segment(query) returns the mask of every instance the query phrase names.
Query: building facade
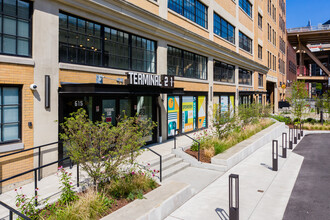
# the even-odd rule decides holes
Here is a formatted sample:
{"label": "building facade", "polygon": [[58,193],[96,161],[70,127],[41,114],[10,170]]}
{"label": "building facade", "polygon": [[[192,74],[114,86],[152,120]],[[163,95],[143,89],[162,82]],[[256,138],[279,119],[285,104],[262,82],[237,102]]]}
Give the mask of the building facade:
{"label": "building facade", "polygon": [[[234,111],[238,105],[256,102],[264,104],[271,103],[277,112],[278,101],[285,95],[280,87],[286,80],[286,55],[285,2],[281,0],[181,0],[97,0],[93,1],[85,0],[1,0],[2,31],[0,37],[1,42],[0,53],[0,101],[1,127],[0,154],[58,141],[59,125],[68,114],[80,108],[85,108],[91,120],[100,120],[103,114],[107,121],[115,125],[117,117],[122,114],[133,115],[137,113],[142,117],[150,118],[159,124],[148,139],[149,143],[169,139],[177,128],[183,134],[208,127],[212,122],[215,106],[220,105],[222,111]],[[32,151],[23,156],[14,156],[10,159],[0,159],[1,166],[0,175],[2,179],[38,165]],[[51,145],[42,154],[43,163],[55,161],[65,156],[65,148],[60,145]],[[2,185],[2,189],[9,188],[10,183],[23,181],[33,176],[25,176]],[[43,170],[43,176],[55,171],[54,166]]]}

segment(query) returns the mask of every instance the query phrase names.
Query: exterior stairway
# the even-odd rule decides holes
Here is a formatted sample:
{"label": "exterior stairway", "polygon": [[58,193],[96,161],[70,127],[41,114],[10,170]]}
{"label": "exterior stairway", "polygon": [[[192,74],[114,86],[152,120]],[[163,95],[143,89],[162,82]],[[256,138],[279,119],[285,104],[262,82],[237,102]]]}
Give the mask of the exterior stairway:
{"label": "exterior stairway", "polygon": [[[190,164],[183,161],[183,159],[177,157],[173,154],[170,154],[162,156],[162,181],[179,172],[190,166]],[[159,159],[155,159],[143,165],[146,169],[152,171],[156,171],[155,176],[159,182],[160,175],[160,172],[156,172],[160,170],[160,163]]]}

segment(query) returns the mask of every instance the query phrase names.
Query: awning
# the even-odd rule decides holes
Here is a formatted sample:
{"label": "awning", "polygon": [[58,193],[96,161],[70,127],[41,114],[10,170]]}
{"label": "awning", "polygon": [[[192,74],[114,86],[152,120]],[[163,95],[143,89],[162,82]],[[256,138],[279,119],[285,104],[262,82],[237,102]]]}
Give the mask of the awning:
{"label": "awning", "polygon": [[151,86],[124,85],[108,84],[103,84],[89,83],[83,84],[61,82],[61,86],[59,89],[59,94],[117,94],[140,95],[157,95],[161,94],[178,95],[183,95],[184,93],[183,88],[166,88]]}

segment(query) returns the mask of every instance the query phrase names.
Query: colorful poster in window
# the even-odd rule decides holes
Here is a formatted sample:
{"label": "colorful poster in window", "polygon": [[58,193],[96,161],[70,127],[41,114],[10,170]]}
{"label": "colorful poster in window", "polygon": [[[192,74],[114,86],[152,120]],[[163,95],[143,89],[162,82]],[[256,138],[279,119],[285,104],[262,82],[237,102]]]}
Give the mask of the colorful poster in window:
{"label": "colorful poster in window", "polygon": [[235,106],[235,97],[234,96],[230,96],[230,116],[233,117],[234,116]]}
{"label": "colorful poster in window", "polygon": [[206,126],[206,97],[204,96],[198,96],[198,128],[205,128]]}
{"label": "colorful poster in window", "polygon": [[196,97],[192,96],[183,96],[182,99],[182,132],[188,132],[194,130],[196,126]]}
{"label": "colorful poster in window", "polygon": [[179,96],[168,96],[167,108],[168,112],[168,136],[173,136],[175,131],[175,129],[179,129],[179,109],[180,103]]}
{"label": "colorful poster in window", "polygon": [[221,103],[221,113],[227,112],[228,110],[228,101],[229,103],[228,98],[228,96],[221,96],[220,105]]}

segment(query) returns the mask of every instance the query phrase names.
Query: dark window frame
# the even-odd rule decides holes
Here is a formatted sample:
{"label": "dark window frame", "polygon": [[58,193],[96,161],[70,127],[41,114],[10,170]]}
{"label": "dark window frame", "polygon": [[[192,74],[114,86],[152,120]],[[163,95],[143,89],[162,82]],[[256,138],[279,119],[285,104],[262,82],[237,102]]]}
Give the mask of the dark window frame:
{"label": "dark window frame", "polygon": [[252,86],[252,81],[253,75],[252,71],[241,68],[239,68],[239,85],[245,85]]}
{"label": "dark window frame", "polygon": [[[214,33],[222,38],[223,38],[232,43],[235,44],[235,27],[226,20],[221,17],[221,16],[214,12]],[[229,35],[229,32],[232,32],[232,36]],[[225,27],[222,25],[225,24]],[[232,30],[232,31],[229,30],[233,29]]]}
{"label": "dark window frame", "polygon": [[259,12],[258,15],[258,26],[261,30],[262,28],[262,20],[263,18]]}
{"label": "dark window frame", "polygon": [[[197,0],[191,0],[192,4],[186,0],[179,0],[181,1],[173,0],[169,0],[168,3],[168,8],[183,16],[199,25],[204,28],[208,29],[208,7],[204,4],[201,2]],[[199,7],[204,7],[204,11],[201,10],[203,9]],[[193,10],[192,10],[188,8],[193,8]]]}
{"label": "dark window frame", "polygon": [[[61,27],[61,23],[59,29],[59,60],[60,62],[77,64],[82,65],[93,66],[116,69],[125,70],[144,72],[153,74],[157,73],[157,41],[144,37],[116,28],[112,27],[75,15],[62,11],[60,11],[60,16],[67,16],[65,28]],[[117,59],[125,57],[128,61],[128,65],[124,67],[112,66],[106,63],[106,58],[111,54],[106,52],[105,45],[108,42],[105,36],[105,32],[106,28],[110,30],[110,37],[112,29],[116,34],[116,38],[118,41],[120,35],[128,35],[128,43],[126,44],[128,48],[128,56],[126,57],[118,53],[113,56]],[[150,61],[149,65],[152,70],[148,71],[148,68],[142,69],[134,68],[133,63],[135,59],[136,62],[141,61],[135,55],[134,57],[132,50],[134,49],[132,39],[132,38],[139,38],[143,41],[150,42],[152,45],[153,51],[145,50],[143,51],[147,53],[152,53],[153,58],[149,60],[143,59],[143,66]],[[100,40],[100,52],[93,52],[94,47],[91,47],[92,50],[88,49],[86,50],[89,40],[88,42],[89,37],[93,42],[95,39]],[[86,48],[81,50],[81,43],[80,46],[78,40],[80,36],[87,37]],[[70,30],[69,21],[69,17],[73,17],[76,21],[75,26],[75,31]],[[77,35],[76,37],[77,39],[75,44],[70,44],[68,35],[73,33]],[[69,48],[73,48],[75,55],[75,61],[70,61]],[[93,63],[90,63],[87,58],[89,52],[93,53],[92,57]],[[79,32],[79,21],[81,21],[85,24],[82,26],[83,32]],[[100,54],[99,60],[99,64],[95,64],[95,58],[96,54]],[[91,33],[88,33],[89,29],[88,25],[90,24],[94,27]],[[65,42],[61,41],[61,34],[65,34]],[[99,37],[94,35],[97,29],[100,33]],[[79,56],[79,51],[83,51],[81,52],[82,57]],[[79,62],[79,58],[82,58],[83,62]],[[99,30],[95,27],[99,25]],[[61,56],[64,52],[65,57]],[[153,61],[150,60],[154,59]]]}
{"label": "dark window frame", "polygon": [[[178,48],[174,46],[168,45],[167,50],[167,71],[168,75],[172,75],[182,77],[206,80],[208,79],[208,67],[207,69],[208,58],[204,56],[185,50]],[[196,76],[200,75],[200,74],[197,69],[198,62],[197,64],[197,58],[203,58],[205,61],[205,74],[203,72],[201,75],[205,75],[205,79],[201,77],[196,77]],[[186,75],[188,69],[185,70],[185,63],[189,61],[186,57],[192,57],[192,62],[193,75],[188,76],[187,73]],[[169,65],[169,62],[171,62],[172,58],[168,56],[170,56],[169,49],[177,52],[179,56],[173,56],[174,58],[173,59],[177,58],[178,59],[179,59],[178,65]],[[169,72],[171,71],[173,67],[177,67],[179,65],[178,71],[174,72]],[[168,67],[171,66],[171,68]]]}
{"label": "dark window frame", "polygon": [[[1,132],[0,137],[0,145],[12,143],[21,142],[22,138],[22,87],[18,85],[12,85],[2,84],[4,85],[0,85],[1,95],[1,99],[0,106],[1,112],[0,116],[1,118],[0,127]],[[14,104],[4,105],[3,102],[4,99],[2,98],[4,97],[3,90],[4,87],[9,87],[18,88],[18,104]],[[3,131],[4,133],[3,125],[7,125],[5,124],[18,124],[18,139],[6,141],[3,141]],[[14,122],[4,123],[4,107],[6,106],[18,106],[18,122]]]}
{"label": "dark window frame", "polygon": [[[0,16],[1,20],[0,41],[0,54],[11,56],[26,57],[32,57],[32,22],[33,6],[33,2],[26,0],[14,0],[15,2],[15,6],[16,14],[14,15],[7,13],[4,12],[4,4],[3,0],[2,0],[0,4]],[[16,31],[15,29],[16,35],[6,34],[4,32],[4,17],[7,17],[11,19],[15,20],[16,24]],[[9,53],[3,52],[4,40],[4,36],[6,36],[9,38],[15,39],[15,53]],[[18,33],[18,21],[23,21],[28,22],[29,26],[28,33],[28,37],[19,36]],[[24,2],[28,4],[29,4],[28,14],[28,18],[27,19],[22,17],[18,15],[18,2]],[[18,40],[27,40],[28,44],[28,55],[26,55],[18,54]]]}
{"label": "dark window frame", "polygon": [[[218,82],[222,82],[234,84],[235,82],[235,66],[230,64],[225,63],[220,61],[214,60],[213,65],[213,70],[214,75],[213,77],[214,81]],[[233,72],[231,73],[233,77],[231,78],[228,76],[230,72],[231,71]]]}
{"label": "dark window frame", "polygon": [[258,58],[262,60],[262,46],[258,45]]}
{"label": "dark window frame", "polygon": [[247,0],[239,0],[239,4],[240,8],[249,16],[252,17],[252,4]]}
{"label": "dark window frame", "polygon": [[252,54],[253,51],[252,46],[252,39],[250,39],[247,35],[243,34],[240,30],[239,33],[239,47],[244,50]]}
{"label": "dark window frame", "polygon": [[258,73],[258,87],[263,87],[263,74]]}

